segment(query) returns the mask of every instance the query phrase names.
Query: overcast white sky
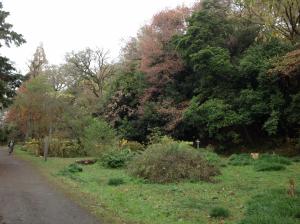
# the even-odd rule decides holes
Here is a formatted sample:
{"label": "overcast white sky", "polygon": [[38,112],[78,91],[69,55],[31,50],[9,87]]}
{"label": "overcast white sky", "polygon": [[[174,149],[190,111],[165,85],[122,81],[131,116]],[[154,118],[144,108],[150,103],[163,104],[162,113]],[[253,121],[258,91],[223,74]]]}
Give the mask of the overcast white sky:
{"label": "overcast white sky", "polygon": [[37,46],[42,42],[45,50],[48,61],[52,64],[58,64],[63,62],[65,54],[73,50],[80,50],[86,47],[102,47],[111,51],[112,58],[116,58],[119,54],[123,41],[136,34],[139,28],[151,19],[152,15],[166,8],[172,8],[183,4],[190,5],[197,0],[93,0],[2,0],[4,10],[9,11],[11,15],[6,20],[14,25],[13,30],[24,35],[27,43],[17,48],[13,47],[9,49],[1,49],[1,53],[15,62],[17,69],[26,72],[28,62],[32,57]]}

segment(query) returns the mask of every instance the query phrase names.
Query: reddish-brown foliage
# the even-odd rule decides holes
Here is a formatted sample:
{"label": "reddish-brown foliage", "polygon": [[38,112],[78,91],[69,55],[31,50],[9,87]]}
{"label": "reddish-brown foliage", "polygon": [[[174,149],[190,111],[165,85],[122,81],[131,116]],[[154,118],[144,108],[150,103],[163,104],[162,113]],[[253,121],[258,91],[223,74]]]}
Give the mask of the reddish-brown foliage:
{"label": "reddish-brown foliage", "polygon": [[179,7],[171,10],[165,10],[159,13],[154,16],[150,25],[143,27],[139,35],[139,47],[141,58],[141,70],[148,75],[150,83],[156,83],[160,77],[157,77],[157,74],[162,74],[165,76],[170,76],[176,73],[182,69],[183,65],[182,61],[179,56],[174,50],[170,49],[169,44],[174,35],[180,34],[184,32],[186,28],[186,24],[185,21],[191,11],[186,7]]}

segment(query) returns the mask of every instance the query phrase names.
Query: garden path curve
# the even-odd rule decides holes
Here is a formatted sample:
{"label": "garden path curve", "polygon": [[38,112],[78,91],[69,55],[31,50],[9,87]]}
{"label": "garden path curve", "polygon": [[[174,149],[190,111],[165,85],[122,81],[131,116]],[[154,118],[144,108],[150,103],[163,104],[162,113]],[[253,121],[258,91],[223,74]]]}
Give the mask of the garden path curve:
{"label": "garden path curve", "polygon": [[57,190],[52,186],[32,167],[25,162],[18,159],[13,155],[9,156],[6,147],[0,147],[0,224],[100,224],[93,216],[66,197],[63,193]]}

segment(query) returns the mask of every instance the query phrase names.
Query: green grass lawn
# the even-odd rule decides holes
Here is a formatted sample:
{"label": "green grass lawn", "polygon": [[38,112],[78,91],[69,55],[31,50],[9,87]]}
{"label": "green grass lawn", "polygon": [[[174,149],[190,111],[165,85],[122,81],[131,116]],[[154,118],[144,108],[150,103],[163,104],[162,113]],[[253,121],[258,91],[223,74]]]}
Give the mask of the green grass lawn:
{"label": "green grass lawn", "polygon": [[[160,184],[147,184],[142,181],[131,177],[122,169],[105,169],[98,164],[83,166],[83,172],[68,176],[56,175],[66,166],[72,163],[77,159],[68,159],[50,158],[46,163],[40,158],[35,157],[17,149],[16,154],[23,159],[31,162],[52,181],[60,185],[73,198],[107,223],[133,223],[156,224],[194,224],[221,223],[220,219],[208,216],[214,207],[223,207],[229,211],[229,217],[224,219],[224,223],[263,224],[292,224],[300,223],[300,163],[293,163],[284,170],[264,172],[258,172],[251,166],[233,166],[229,165],[221,168],[222,174],[215,179],[216,183],[200,182],[196,183]],[[287,193],[289,178],[295,178],[298,194],[295,198],[290,198]],[[125,183],[115,186],[107,183],[113,178],[122,178]]]}

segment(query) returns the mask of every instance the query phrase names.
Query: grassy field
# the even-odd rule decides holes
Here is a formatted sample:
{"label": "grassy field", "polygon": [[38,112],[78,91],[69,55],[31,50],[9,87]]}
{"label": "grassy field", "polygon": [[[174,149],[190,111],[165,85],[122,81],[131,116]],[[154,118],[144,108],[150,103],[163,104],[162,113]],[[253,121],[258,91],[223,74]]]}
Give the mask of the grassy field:
{"label": "grassy field", "polygon": [[[72,197],[89,210],[107,223],[178,224],[204,224],[208,223],[215,224],[219,223],[266,224],[293,224],[300,223],[300,172],[300,163],[291,163],[286,170],[263,172],[256,172],[253,166],[236,166],[228,165],[221,168],[222,174],[215,179],[216,183],[200,182],[196,183],[160,184],[147,184],[142,181],[131,177],[122,169],[106,169],[98,164],[83,166],[83,172],[72,175],[62,176],[57,174],[62,170],[77,159],[68,159],[50,158],[46,163],[40,158],[34,157],[25,152],[17,150],[16,154],[23,159],[29,161],[53,182],[58,184]],[[216,207],[221,207],[229,210],[229,217],[223,219],[210,217],[211,210]],[[295,178],[298,194],[292,198],[287,194],[290,178]],[[107,184],[111,178],[122,178],[125,182],[117,187]]]}

